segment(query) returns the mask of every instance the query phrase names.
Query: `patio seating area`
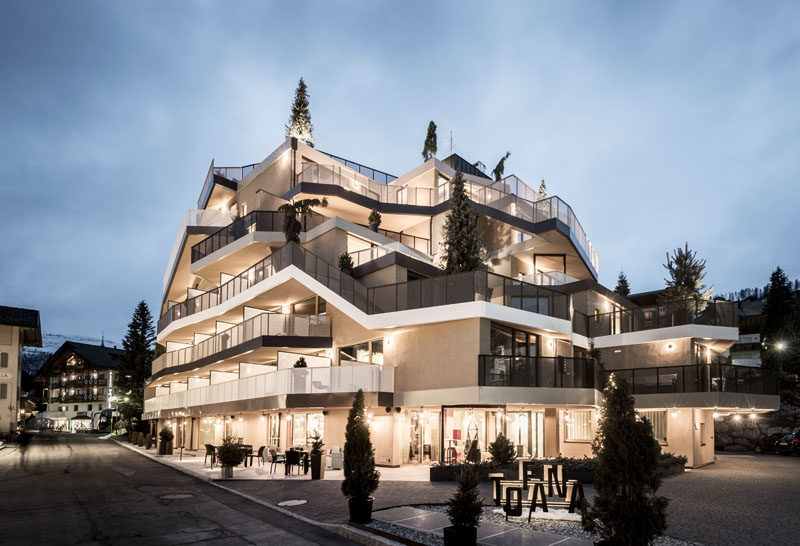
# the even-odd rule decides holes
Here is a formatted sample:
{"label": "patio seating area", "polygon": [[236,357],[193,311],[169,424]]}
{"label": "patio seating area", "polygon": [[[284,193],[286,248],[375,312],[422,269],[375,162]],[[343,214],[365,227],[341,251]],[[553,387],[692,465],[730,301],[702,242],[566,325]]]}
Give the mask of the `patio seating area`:
{"label": "patio seating area", "polygon": [[[299,450],[280,452],[266,445],[262,451],[261,446],[254,450],[252,446],[243,445],[246,455],[244,462],[233,469],[233,480],[311,480],[311,473],[308,464],[308,452]],[[216,459],[216,447],[209,444],[201,450],[185,450],[175,449],[172,455],[163,455],[157,457],[160,461],[206,479],[221,480],[220,467]],[[429,465],[407,465],[399,467],[379,467],[382,480],[403,481],[429,481]],[[335,451],[328,455],[327,467],[324,474],[323,480],[343,481],[342,452]],[[142,447],[125,443],[126,447],[137,450],[152,456],[157,456],[156,449],[146,450]]]}

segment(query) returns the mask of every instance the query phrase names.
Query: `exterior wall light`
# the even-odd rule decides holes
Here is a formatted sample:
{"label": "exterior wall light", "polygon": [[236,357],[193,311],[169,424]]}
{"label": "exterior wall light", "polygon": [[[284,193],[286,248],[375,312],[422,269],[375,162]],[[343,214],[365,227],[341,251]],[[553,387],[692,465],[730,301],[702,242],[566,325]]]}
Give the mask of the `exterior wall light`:
{"label": "exterior wall light", "polygon": [[678,416],[678,412],[677,410],[673,410],[671,414],[672,417],[675,418]]}
{"label": "exterior wall light", "polygon": [[749,417],[750,417],[751,420],[756,420],[757,418],[757,414],[753,413],[751,413]]}
{"label": "exterior wall light", "polygon": [[739,421],[741,420],[741,416],[739,414],[735,414],[733,417],[733,418],[735,421]]}
{"label": "exterior wall light", "polygon": [[673,350],[675,346],[674,345],[673,343],[667,343],[666,348],[666,350],[671,351]]}
{"label": "exterior wall light", "polygon": [[291,310],[291,305],[289,304],[283,304],[281,307],[282,313],[285,314],[289,314]]}
{"label": "exterior wall light", "polygon": [[720,415],[717,411],[713,412],[712,417],[714,419],[718,419]]}

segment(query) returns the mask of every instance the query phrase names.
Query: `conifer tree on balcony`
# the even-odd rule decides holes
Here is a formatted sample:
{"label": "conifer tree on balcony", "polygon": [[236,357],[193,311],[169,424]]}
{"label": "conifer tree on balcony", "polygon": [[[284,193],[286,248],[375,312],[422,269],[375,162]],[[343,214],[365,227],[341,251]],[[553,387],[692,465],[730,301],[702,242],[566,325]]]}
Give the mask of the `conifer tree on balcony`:
{"label": "conifer tree on balcony", "polygon": [[542,179],[540,185],[538,192],[539,194],[539,199],[541,200],[546,198],[547,196],[547,188],[544,179]]}
{"label": "conifer tree on balcony", "polygon": [[437,152],[437,137],[436,132],[437,126],[432,120],[429,123],[422,153],[423,160],[426,161],[435,156]]}
{"label": "conifer tree on balcony", "polygon": [[697,257],[697,252],[689,250],[687,242],[684,248],[677,248],[671,257],[667,252],[667,263],[662,266],[668,271],[670,278],[664,280],[667,286],[661,299],[662,303],[677,302],[687,300],[698,300],[702,303],[697,306],[697,311],[702,311],[705,307],[705,303],[711,296],[714,287],[707,287],[704,283],[706,261]]}
{"label": "conifer tree on balcony", "polygon": [[627,297],[630,293],[630,287],[625,273],[621,270],[618,276],[618,281],[616,286],[614,292],[623,296],[623,297]]}
{"label": "conifer tree on balcony", "polygon": [[591,506],[583,506],[582,521],[584,529],[603,538],[595,544],[624,544],[628,545],[649,544],[666,529],[666,510],[669,499],[655,495],[662,481],[657,469],[661,448],[653,435],[652,426],[646,419],[638,419],[628,382],[623,378],[612,374],[605,389],[598,431],[592,445],[592,450],[598,460],[593,482],[595,495]]}
{"label": "conifer tree on balcony", "polygon": [[144,382],[150,376],[153,357],[153,347],[156,337],[152,317],[146,302],[140,301],[136,306],[123,341],[124,353],[120,360],[116,375],[116,386],[118,400],[117,407],[121,414],[129,423],[140,422],[143,409],[144,391]]}
{"label": "conifer tree on balcony", "polygon": [[447,217],[444,228],[444,253],[443,260],[446,273],[458,273],[482,270],[485,266],[477,222],[477,215],[472,209],[466,189],[463,175],[459,170],[451,182],[451,209]]}
{"label": "conifer tree on balcony", "polygon": [[501,181],[503,178],[505,168],[505,164],[506,160],[510,157],[510,152],[506,152],[506,154],[501,158],[492,172],[493,176],[495,177],[495,181]]}
{"label": "conifer tree on balcony", "polygon": [[309,96],[307,90],[307,86],[301,76],[296,91],[289,122],[286,127],[286,136],[296,138],[305,142],[310,146],[314,148],[313,127],[311,121],[309,109]]}

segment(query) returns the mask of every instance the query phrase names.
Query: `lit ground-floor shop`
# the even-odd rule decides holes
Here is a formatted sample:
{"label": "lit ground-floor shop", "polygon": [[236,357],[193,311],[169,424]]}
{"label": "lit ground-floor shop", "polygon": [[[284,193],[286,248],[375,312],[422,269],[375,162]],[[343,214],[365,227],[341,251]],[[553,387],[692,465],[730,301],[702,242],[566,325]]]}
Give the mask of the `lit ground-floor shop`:
{"label": "lit ground-floor shop", "polygon": [[[600,409],[594,406],[546,407],[531,405],[460,405],[407,407],[385,406],[367,406],[367,412],[377,464],[387,466],[441,462],[484,461],[490,459],[489,445],[502,433],[513,442],[518,458],[565,457],[592,457],[591,447],[600,415]],[[269,446],[279,451],[294,447],[308,448],[314,436],[319,434],[330,452],[342,451],[349,406],[334,407],[210,413],[191,415],[181,412],[153,421],[154,432],[166,424],[175,434],[174,446],[200,451],[206,445],[219,445],[226,436],[234,437],[253,447]],[[662,450],[687,457],[689,466],[699,466],[713,462],[714,409],[705,408],[649,408],[639,413],[650,421]],[[747,413],[745,418],[758,418]]]}

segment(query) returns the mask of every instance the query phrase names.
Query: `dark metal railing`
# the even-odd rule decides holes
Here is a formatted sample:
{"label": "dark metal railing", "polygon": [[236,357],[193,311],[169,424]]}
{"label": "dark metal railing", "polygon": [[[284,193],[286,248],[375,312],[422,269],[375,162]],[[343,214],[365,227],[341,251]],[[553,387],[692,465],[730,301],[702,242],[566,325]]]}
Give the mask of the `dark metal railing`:
{"label": "dark metal railing", "polygon": [[486,271],[476,271],[442,276],[369,288],[367,313],[381,313],[476,301],[483,301],[562,319],[569,320],[569,295]]}
{"label": "dark metal railing", "polygon": [[590,337],[609,335],[691,324],[733,327],[738,327],[738,313],[737,302],[690,299],[681,301],[616,311],[592,316],[588,316],[578,311],[573,311],[573,332]]}
{"label": "dark metal railing", "polygon": [[606,371],[606,378],[612,373],[627,380],[632,386],[632,394],[690,393],[695,392],[725,392],[755,394],[778,394],[778,375],[774,370],[725,364],[703,364],[697,365],[640,368]]}
{"label": "dark metal railing", "polygon": [[[191,262],[193,263],[237,240],[248,234],[256,231],[269,232],[282,232],[285,215],[279,211],[254,211],[234,221],[193,246],[191,250]],[[313,211],[300,221],[303,223],[302,230],[307,231],[320,225],[329,218]]]}
{"label": "dark metal railing", "polygon": [[411,248],[429,255],[431,254],[431,246],[430,239],[428,239],[399,232],[392,231],[379,228],[378,233],[403,244]]}
{"label": "dark metal railing", "polygon": [[362,311],[372,314],[474,301],[484,301],[563,319],[569,320],[569,295],[485,271],[463,273],[376,287],[368,289],[361,283],[295,243],[289,243],[219,287],[173,305],[158,319],[158,331],[162,330],[173,321],[219,305],[290,265],[294,265]]}
{"label": "dark metal railing", "polygon": [[479,355],[479,386],[547,387],[552,388],[596,388],[600,378],[593,360],[585,358],[559,357],[525,357],[486,355]]}
{"label": "dark metal railing", "polygon": [[346,159],[326,152],[321,152],[324,154],[365,176],[375,181],[383,184],[387,184],[398,177],[384,172]]}

